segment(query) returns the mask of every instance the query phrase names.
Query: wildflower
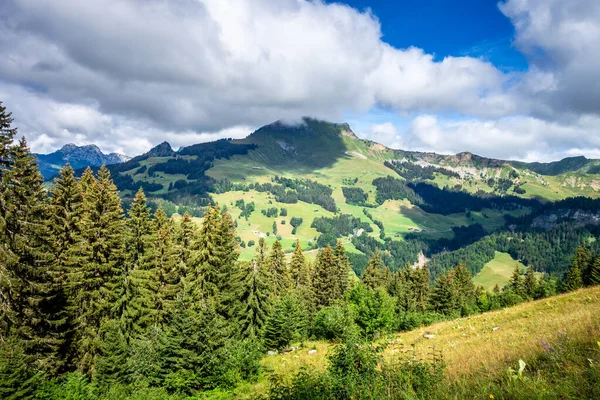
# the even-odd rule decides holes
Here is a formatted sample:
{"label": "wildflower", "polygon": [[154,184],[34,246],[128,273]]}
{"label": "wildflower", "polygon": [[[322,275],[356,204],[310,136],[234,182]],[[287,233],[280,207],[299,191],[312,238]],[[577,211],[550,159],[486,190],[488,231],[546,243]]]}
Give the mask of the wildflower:
{"label": "wildflower", "polygon": [[493,394],[490,394],[489,397],[490,399],[494,399],[495,398]]}

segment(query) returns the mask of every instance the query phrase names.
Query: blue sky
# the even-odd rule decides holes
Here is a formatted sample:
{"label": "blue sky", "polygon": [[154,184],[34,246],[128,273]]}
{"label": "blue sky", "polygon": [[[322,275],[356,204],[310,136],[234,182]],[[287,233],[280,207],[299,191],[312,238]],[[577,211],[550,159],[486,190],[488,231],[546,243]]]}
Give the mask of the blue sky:
{"label": "blue sky", "polygon": [[485,58],[500,68],[508,70],[526,70],[527,62],[524,56],[511,45],[514,35],[514,28],[510,21],[498,8],[498,0],[404,0],[396,1],[374,0],[350,0],[342,2],[360,10],[370,9],[377,17],[381,24],[384,41],[398,48],[417,47],[424,49],[428,53],[435,54],[437,59],[449,56],[457,56],[468,55]]}
{"label": "blue sky", "polygon": [[5,62],[0,63],[0,99],[12,111],[17,126],[36,152],[50,152],[67,143],[96,144],[105,151],[136,155],[167,139],[175,148],[224,137],[244,137],[259,127],[276,120],[299,121],[303,115],[338,122],[347,121],[358,135],[394,148],[445,153],[468,151],[488,157],[544,162],[578,154],[600,159],[600,0],[421,0],[390,1],[374,0],[347,0],[344,4],[315,0],[5,0],[0,2],[0,51]]}

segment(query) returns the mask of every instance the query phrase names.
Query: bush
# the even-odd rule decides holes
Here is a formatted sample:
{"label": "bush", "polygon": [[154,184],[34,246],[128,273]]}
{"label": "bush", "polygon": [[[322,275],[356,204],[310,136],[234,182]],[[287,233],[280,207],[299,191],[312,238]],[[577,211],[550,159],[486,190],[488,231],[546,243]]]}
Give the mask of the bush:
{"label": "bush", "polygon": [[365,335],[371,337],[381,333],[390,331],[392,329],[395,316],[393,300],[383,288],[373,290],[362,284],[357,284],[350,292],[348,296],[350,307],[354,315],[355,321]]}
{"label": "bush", "polygon": [[247,244],[249,248],[250,247],[253,247],[255,245],[255,241],[253,240],[249,240]]}
{"label": "bush", "polygon": [[354,317],[346,302],[340,302],[333,305],[321,309],[316,315],[313,330],[313,334],[317,339],[336,340],[340,340],[350,336],[356,335],[358,328],[354,322]]}

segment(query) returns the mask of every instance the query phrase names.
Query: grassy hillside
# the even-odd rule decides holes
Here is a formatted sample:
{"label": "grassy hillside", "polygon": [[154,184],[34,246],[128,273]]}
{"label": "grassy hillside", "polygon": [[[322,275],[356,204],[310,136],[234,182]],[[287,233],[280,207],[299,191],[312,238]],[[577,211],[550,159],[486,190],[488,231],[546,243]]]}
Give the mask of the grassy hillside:
{"label": "grassy hillside", "polygon": [[487,263],[481,271],[481,272],[474,277],[473,281],[476,286],[483,286],[486,290],[491,291],[497,283],[500,288],[501,288],[508,284],[516,265],[518,265],[522,275],[525,273],[526,267],[521,263],[513,259],[509,254],[496,251],[494,259]]}
{"label": "grassy hillside", "polygon": [[[389,360],[414,351],[416,357],[428,358],[433,350],[440,352],[447,366],[445,376],[449,386],[472,385],[476,382],[486,381],[489,386],[492,381],[505,378],[508,367],[517,368],[519,358],[531,366],[541,356],[547,353],[549,347],[562,343],[587,343],[593,345],[600,337],[600,287],[594,287],[501,310],[445,322],[384,338],[379,342],[388,344],[382,356]],[[305,367],[308,371],[323,370],[327,367],[327,358],[334,346],[326,342],[306,342],[296,350],[289,353],[266,356],[262,362],[264,369],[287,378]],[[269,371],[263,375],[256,384],[238,388],[234,398],[249,398],[267,391]],[[530,366],[525,373],[530,376],[535,376],[535,372]],[[560,360],[553,368],[561,368]],[[600,357],[600,347],[594,352]],[[316,350],[315,354],[309,354],[309,350]],[[427,340],[423,335],[434,336]]]}

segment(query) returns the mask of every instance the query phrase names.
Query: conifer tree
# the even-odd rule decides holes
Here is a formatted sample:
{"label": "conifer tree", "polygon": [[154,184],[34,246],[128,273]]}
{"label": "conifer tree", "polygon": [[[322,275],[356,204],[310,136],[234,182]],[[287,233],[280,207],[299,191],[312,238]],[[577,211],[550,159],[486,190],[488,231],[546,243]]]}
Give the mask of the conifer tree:
{"label": "conifer tree", "polygon": [[270,277],[266,266],[254,261],[250,262],[242,263],[239,268],[235,279],[238,283],[236,286],[236,301],[232,310],[231,316],[237,321],[240,333],[243,338],[249,338],[253,339],[261,337],[266,320],[270,310],[271,301],[271,297]]}
{"label": "conifer tree", "polygon": [[168,219],[166,214],[160,205],[155,213],[151,228],[152,233],[151,268],[157,280],[156,294],[154,304],[156,308],[156,322],[161,323],[165,323],[175,308],[177,298],[181,290],[181,286],[178,268],[177,250],[174,244],[174,228],[172,220]]}
{"label": "conifer tree", "polygon": [[451,315],[457,312],[459,307],[458,298],[458,293],[454,279],[453,274],[446,274],[437,278],[433,289],[431,298],[433,309],[438,312],[442,313],[446,315]]}
{"label": "conifer tree", "polygon": [[472,274],[466,267],[466,265],[461,263],[456,267],[452,273],[455,286],[457,290],[458,299],[457,299],[462,315],[468,315],[474,311],[476,297],[475,296],[475,287],[472,280]]}
{"label": "conifer tree", "polygon": [[308,267],[305,256],[302,251],[301,245],[299,240],[296,240],[296,245],[291,259],[290,268],[290,273],[293,284],[297,287],[300,286],[308,286],[310,283],[310,276]]}
{"label": "conifer tree", "polygon": [[258,245],[255,252],[254,261],[255,261],[260,264],[265,264],[268,256],[268,252],[265,240],[262,236],[260,239],[259,237]]}
{"label": "conifer tree", "polygon": [[379,248],[376,248],[373,255],[369,261],[367,266],[363,274],[362,279],[363,283],[373,290],[379,287],[387,287],[388,282],[391,277],[389,274],[389,270],[385,267],[381,258]]}
{"label": "conifer tree", "polygon": [[183,215],[176,231],[176,242],[178,246],[180,262],[178,269],[179,275],[182,279],[185,279],[189,267],[193,252],[197,249],[197,244],[199,232],[196,225],[187,211]]}
{"label": "conifer tree", "polygon": [[101,329],[101,342],[99,356],[94,371],[93,377],[95,382],[102,388],[106,390],[115,385],[124,384],[128,381],[129,375],[129,369],[128,362],[130,354],[127,341],[121,325],[118,320],[108,320],[103,325]]}
{"label": "conifer tree", "polygon": [[327,247],[319,251],[313,271],[313,276],[312,281],[316,304],[319,307],[325,307],[330,305],[337,299],[338,291],[338,283],[335,278],[337,273],[336,262],[333,252],[329,244]]}
{"label": "conifer tree", "polygon": [[62,369],[65,363],[72,352],[70,341],[72,337],[74,319],[69,306],[69,300],[72,294],[71,283],[67,278],[81,267],[82,259],[80,255],[83,247],[83,241],[81,229],[83,216],[83,196],[80,185],[75,178],[73,168],[68,164],[60,170],[59,175],[54,181],[54,185],[50,190],[49,216],[48,220],[50,245],[53,258],[51,270],[53,290],[56,296],[52,300],[53,307],[50,313],[53,319],[52,330],[57,342],[57,351],[52,356],[55,365],[58,370]]}
{"label": "conifer tree", "polygon": [[81,182],[84,193],[84,217],[81,230],[83,234],[84,244],[82,267],[70,280],[75,283],[75,298],[73,305],[76,323],[76,342],[74,348],[78,350],[77,365],[82,372],[92,373],[100,345],[99,330],[103,322],[111,318],[114,312],[116,298],[115,294],[121,292],[119,286],[122,282],[122,267],[125,262],[124,236],[125,224],[123,212],[117,189],[112,180],[108,169],[103,165],[99,171],[97,179],[92,180],[89,173],[84,173]]}
{"label": "conifer tree", "polygon": [[392,276],[388,289],[389,294],[397,299],[397,309],[401,312],[412,312],[416,311],[417,307],[416,295],[409,280],[412,273],[414,273],[409,263],[404,268],[397,271]]}
{"label": "conifer tree", "polygon": [[523,280],[520,273],[520,269],[518,265],[516,265],[510,280],[509,283],[509,287],[512,291],[514,293],[522,297],[524,297],[525,292],[524,291]]}
{"label": "conifer tree", "polygon": [[53,284],[51,272],[49,268],[52,257],[50,249],[47,219],[47,207],[42,177],[38,170],[35,158],[31,153],[24,138],[14,148],[14,160],[9,174],[10,184],[7,190],[6,203],[7,207],[5,236],[7,240],[3,247],[13,256],[5,267],[9,289],[4,296],[8,297],[9,313],[4,317],[13,318],[12,322],[22,340],[27,353],[34,355],[39,367],[51,369],[52,354],[55,354],[61,342],[57,337],[54,327],[63,318],[54,311],[54,302],[58,297],[58,288]]}
{"label": "conifer tree", "polygon": [[573,264],[581,273],[582,282],[583,286],[589,285],[591,274],[591,269],[593,265],[593,257],[591,252],[585,243],[577,247],[576,253],[573,259]]}
{"label": "conifer tree", "polygon": [[129,217],[126,222],[127,227],[126,258],[122,266],[121,282],[117,287],[119,291],[114,306],[115,316],[119,318],[128,342],[134,336],[141,334],[151,323],[156,310],[153,298],[157,288],[155,271],[151,262],[151,239],[150,211],[143,191],[140,187],[135,196],[128,213]]}
{"label": "conifer tree", "polygon": [[538,284],[537,280],[535,276],[534,271],[532,267],[528,267],[527,270],[525,278],[523,282],[524,291],[528,298],[534,298],[535,296]]}
{"label": "conifer tree", "polygon": [[590,270],[590,279],[589,284],[592,285],[599,285],[600,283],[600,257],[596,257],[591,269]]}
{"label": "conifer tree", "polygon": [[334,255],[336,263],[336,277],[338,285],[337,293],[337,297],[343,297],[349,287],[349,275],[351,267],[348,257],[341,241],[342,240],[338,240],[334,249]]}
{"label": "conifer tree", "polygon": [[191,267],[188,272],[188,280],[187,284],[191,292],[192,298],[193,306],[197,308],[202,306],[209,298],[213,298],[218,294],[221,283],[223,279],[222,267],[229,258],[225,249],[220,245],[224,242],[222,236],[221,213],[219,208],[216,204],[215,206],[209,206],[204,215],[204,220],[201,228],[197,245],[198,249],[191,260]]}
{"label": "conifer tree", "polygon": [[291,280],[284,253],[280,241],[276,240],[273,245],[267,261],[268,267],[273,280],[273,288],[275,294],[281,294],[291,287]]}
{"label": "conifer tree", "polygon": [[281,350],[289,346],[295,340],[302,338],[303,322],[301,308],[297,298],[291,294],[287,294],[276,300],[265,326],[264,338],[265,344],[268,349]]}
{"label": "conifer tree", "polygon": [[429,303],[431,293],[430,286],[430,273],[426,265],[425,267],[412,269],[412,267],[409,268],[409,277],[410,287],[415,296],[416,310],[422,312],[427,310]]}
{"label": "conifer tree", "polygon": [[[574,261],[567,272],[563,283],[563,287],[565,291],[573,291],[579,289],[583,287],[583,282],[581,266],[582,262]],[[577,255],[576,258],[577,261]]]}
{"label": "conifer tree", "polygon": [[236,301],[235,296],[236,289],[234,286],[236,282],[234,278],[238,271],[239,265],[237,265],[237,260],[239,256],[239,245],[235,238],[235,230],[234,223],[230,215],[226,212],[222,212],[218,226],[219,231],[218,235],[219,241],[218,245],[224,254],[220,263],[219,272],[218,290],[220,299],[218,306],[218,311],[224,316],[228,315],[233,302]]}

